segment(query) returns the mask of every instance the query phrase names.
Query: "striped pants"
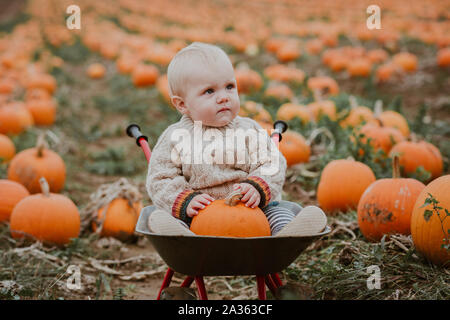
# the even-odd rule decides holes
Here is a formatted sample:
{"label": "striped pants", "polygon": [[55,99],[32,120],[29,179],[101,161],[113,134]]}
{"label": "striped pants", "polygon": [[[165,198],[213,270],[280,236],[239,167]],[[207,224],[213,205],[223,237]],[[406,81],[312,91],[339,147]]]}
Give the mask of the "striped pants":
{"label": "striped pants", "polygon": [[272,201],[267,206],[262,209],[268,220],[271,230],[272,236],[275,235],[287,224],[296,216],[296,212],[292,211],[287,208],[279,206],[277,201]]}

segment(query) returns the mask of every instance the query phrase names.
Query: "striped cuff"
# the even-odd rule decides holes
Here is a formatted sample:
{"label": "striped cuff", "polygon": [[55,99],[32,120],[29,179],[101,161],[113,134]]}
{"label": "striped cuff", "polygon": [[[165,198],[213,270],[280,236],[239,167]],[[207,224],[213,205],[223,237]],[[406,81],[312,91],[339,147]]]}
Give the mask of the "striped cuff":
{"label": "striped cuff", "polygon": [[248,183],[255,187],[258,191],[260,194],[261,198],[259,206],[261,208],[263,208],[270,202],[271,196],[270,188],[268,184],[261,178],[257,176],[250,176],[245,180],[241,182],[244,183]]}
{"label": "striped cuff", "polygon": [[189,225],[191,224],[192,218],[187,216],[186,210],[191,200],[197,195],[201,194],[202,193],[197,191],[187,189],[179,193],[179,194],[176,198],[172,207],[172,215],[177,218],[183,221]]}

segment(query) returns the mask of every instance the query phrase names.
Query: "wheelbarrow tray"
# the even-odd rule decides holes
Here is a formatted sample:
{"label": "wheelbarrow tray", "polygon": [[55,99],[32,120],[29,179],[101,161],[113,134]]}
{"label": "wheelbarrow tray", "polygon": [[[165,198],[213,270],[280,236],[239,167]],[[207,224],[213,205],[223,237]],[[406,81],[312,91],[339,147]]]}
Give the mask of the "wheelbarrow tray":
{"label": "wheelbarrow tray", "polygon": [[149,206],[142,209],[136,228],[137,232],[147,236],[161,257],[171,269],[188,276],[264,275],[280,272],[292,263],[312,242],[329,233],[331,229],[327,226],[325,230],[315,236],[261,237],[237,238],[232,237],[163,235],[154,233],[150,231],[147,224],[148,218],[153,210],[154,206]]}

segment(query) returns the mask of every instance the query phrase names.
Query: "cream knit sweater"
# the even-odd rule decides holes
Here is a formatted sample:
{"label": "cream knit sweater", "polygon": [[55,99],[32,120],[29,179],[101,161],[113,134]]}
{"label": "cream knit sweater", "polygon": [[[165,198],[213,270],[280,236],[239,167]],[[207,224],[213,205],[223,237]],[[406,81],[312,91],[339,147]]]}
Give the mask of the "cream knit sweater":
{"label": "cream knit sweater", "polygon": [[[281,193],[285,178],[286,166],[286,160],[267,134],[258,136],[266,138],[266,147],[268,156],[260,155],[265,144],[254,144],[247,138],[243,144],[231,143],[225,138],[229,132],[236,132],[236,129],[251,130],[264,130],[257,122],[249,118],[237,116],[234,120],[227,125],[219,128],[203,126],[199,123],[194,123],[190,117],[183,115],[179,121],[171,125],[162,133],[153,149],[149,166],[146,184],[148,194],[156,207],[188,223],[192,220],[186,215],[186,209],[190,200],[197,194],[206,193],[217,199],[223,199],[232,189],[233,184],[245,181],[253,185],[261,194],[261,209],[271,201],[281,200]],[[210,160],[222,152],[222,159]],[[277,167],[269,175],[267,169]],[[202,139],[193,139],[199,136],[201,131]],[[213,146],[217,147],[215,152],[211,152]],[[244,153],[246,161],[241,161]],[[204,156],[210,154],[210,158]],[[192,141],[190,145],[186,142]]]}

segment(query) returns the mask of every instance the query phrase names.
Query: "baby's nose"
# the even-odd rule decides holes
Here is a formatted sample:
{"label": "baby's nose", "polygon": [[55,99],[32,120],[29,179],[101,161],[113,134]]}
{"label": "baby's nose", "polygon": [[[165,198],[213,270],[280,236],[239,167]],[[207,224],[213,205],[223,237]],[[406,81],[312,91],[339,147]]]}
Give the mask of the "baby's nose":
{"label": "baby's nose", "polygon": [[217,102],[218,104],[226,102],[230,101],[229,100],[229,99],[228,95],[224,94],[219,94],[217,97]]}

